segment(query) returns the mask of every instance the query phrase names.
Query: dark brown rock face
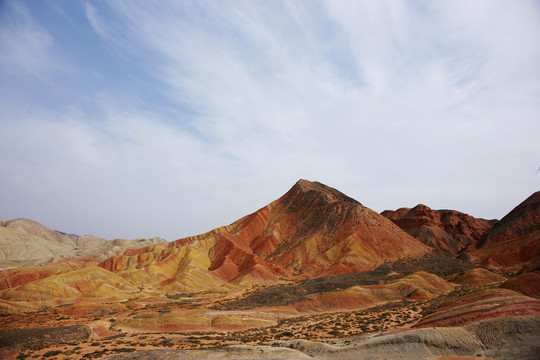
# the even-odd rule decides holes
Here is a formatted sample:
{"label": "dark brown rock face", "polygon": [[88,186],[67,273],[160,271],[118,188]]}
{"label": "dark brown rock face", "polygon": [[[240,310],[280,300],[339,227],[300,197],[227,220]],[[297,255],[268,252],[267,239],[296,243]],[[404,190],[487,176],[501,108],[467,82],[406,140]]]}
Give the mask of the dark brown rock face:
{"label": "dark brown rock face", "polygon": [[497,223],[486,235],[482,240],[482,244],[488,245],[492,245],[531,234],[540,230],[540,191],[538,191],[521,203]]}
{"label": "dark brown rock face", "polygon": [[474,249],[481,238],[493,225],[496,221],[472,217],[470,215],[453,210],[434,210],[424,205],[420,204],[412,208],[401,208],[395,211],[387,210],[380,213],[391,220],[410,235],[422,241],[423,243],[448,254],[455,255]]}
{"label": "dark brown rock face", "polygon": [[479,243],[478,250],[471,254],[474,260],[482,265],[498,267],[503,267],[512,270],[526,272],[540,269],[540,192],[536,192],[520,204],[509,213],[489,230],[483,237]]}

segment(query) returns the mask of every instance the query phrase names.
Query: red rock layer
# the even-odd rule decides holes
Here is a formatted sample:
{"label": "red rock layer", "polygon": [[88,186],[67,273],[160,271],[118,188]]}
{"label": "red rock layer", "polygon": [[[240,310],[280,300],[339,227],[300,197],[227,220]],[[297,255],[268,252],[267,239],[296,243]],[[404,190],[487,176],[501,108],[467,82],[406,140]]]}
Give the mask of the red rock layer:
{"label": "red rock layer", "polygon": [[540,274],[536,273],[527,273],[518,276],[507,281],[501,285],[501,289],[502,288],[508,289],[516,291],[528,296],[540,299]]}
{"label": "red rock layer", "polygon": [[90,258],[86,259],[63,259],[55,263],[39,267],[23,267],[11,268],[0,271],[0,290],[8,289],[34,281],[46,278],[50,276],[67,272],[87,265],[96,264],[97,262]]}
{"label": "red rock layer", "polygon": [[516,207],[496,224],[486,235],[484,239],[482,239],[482,244],[491,245],[522,237],[540,231],[540,190],[529,197]]}
{"label": "red rock layer", "polygon": [[[159,270],[161,284],[172,286],[186,276],[185,272],[195,268],[199,269],[196,275],[192,272],[191,278],[206,279],[203,284],[213,286],[228,282],[246,284],[274,282],[281,278],[332,275],[373,269],[385,262],[411,257],[419,257],[430,251],[428,247],[404,232],[383,216],[363,206],[355,200],[334,189],[319,183],[300,180],[284,196],[258,211],[239,220],[230,225],[213,230],[205,234],[182,239],[166,245],[162,244],[128,253],[124,256],[110,258],[99,265],[113,272],[144,270],[150,273],[154,265],[168,270]],[[169,262],[171,266],[165,266],[164,262]]]}
{"label": "red rock layer", "polygon": [[539,265],[540,251],[540,192],[536,192],[515,208],[488,231],[481,241],[481,247],[470,256],[482,265],[486,265],[509,268],[517,271],[525,267],[529,271],[536,270]]}
{"label": "red rock layer", "polygon": [[540,301],[517,292],[504,289],[495,289],[491,290],[484,290],[449,301],[436,308],[433,313],[423,318],[420,322],[412,327],[434,327],[461,326],[472,322],[490,318],[536,314],[540,314]]}
{"label": "red rock layer", "polygon": [[402,229],[425,244],[449,254],[453,255],[457,255],[462,252],[474,249],[481,238],[493,225],[497,221],[478,218],[453,210],[433,210],[424,205],[420,204],[412,208],[401,208],[395,211],[389,210],[383,211],[381,214],[391,220]]}

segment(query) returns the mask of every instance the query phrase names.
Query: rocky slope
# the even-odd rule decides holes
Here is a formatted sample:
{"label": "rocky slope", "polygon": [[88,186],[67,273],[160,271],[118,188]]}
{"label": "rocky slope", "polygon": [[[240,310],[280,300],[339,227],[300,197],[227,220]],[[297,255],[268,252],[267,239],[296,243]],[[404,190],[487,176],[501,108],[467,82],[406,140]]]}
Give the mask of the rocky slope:
{"label": "rocky slope", "polygon": [[161,244],[110,258],[99,265],[134,282],[143,282],[168,293],[207,290],[220,287],[246,287],[278,283],[288,279],[298,279],[371,270],[384,263],[406,258],[420,257],[429,252],[430,248],[405,233],[390,221],[336,190],[320,183],[300,180],[284,196],[265,207],[229,225],[198,236],[181,239],[169,244]]}
{"label": "rocky slope", "polygon": [[51,241],[30,233],[18,228],[9,228],[0,226],[0,267],[5,268],[17,264],[37,264],[57,259],[74,256],[74,246],[68,244]]}
{"label": "rocky slope", "polygon": [[[281,198],[230,225],[169,243],[156,239],[117,240],[107,241],[90,236],[76,236],[48,229],[37,223],[23,219],[0,222],[0,254],[3,249],[6,269],[0,271],[0,358],[50,357],[52,353],[74,359],[97,358],[124,359],[123,351],[129,358],[162,359],[189,358],[381,358],[430,359],[439,357],[537,359],[540,340],[540,313],[538,261],[538,192],[496,224],[455,211],[430,209],[422,205],[378,214],[338,191],[320,183],[300,180]],[[20,332],[14,330],[46,327],[60,336],[51,343],[41,330]],[[71,328],[83,335],[70,344]],[[12,340],[21,333],[20,343]],[[10,343],[2,349],[2,341]]]}
{"label": "rocky slope", "polygon": [[420,204],[412,208],[401,208],[395,211],[389,210],[385,210],[381,214],[391,220],[410,235],[418,239],[424,243],[447,254],[455,256],[465,251],[469,251],[475,249],[482,236],[496,223],[496,220],[487,220],[473,217],[455,210],[434,210],[424,205]]}
{"label": "rocky slope", "polygon": [[509,213],[489,230],[482,238],[479,244],[479,249],[471,254],[472,259],[482,265],[508,269],[515,272],[524,271],[532,271],[540,269],[540,192],[536,192],[520,204]]}
{"label": "rocky slope", "polygon": [[99,262],[111,256],[121,254],[125,249],[144,247],[167,241],[160,238],[125,240],[126,239],[117,239],[109,241],[90,235],[79,236],[49,229],[36,221],[21,218],[19,219],[0,221],[0,269],[7,268],[49,264],[63,259],[91,261]]}

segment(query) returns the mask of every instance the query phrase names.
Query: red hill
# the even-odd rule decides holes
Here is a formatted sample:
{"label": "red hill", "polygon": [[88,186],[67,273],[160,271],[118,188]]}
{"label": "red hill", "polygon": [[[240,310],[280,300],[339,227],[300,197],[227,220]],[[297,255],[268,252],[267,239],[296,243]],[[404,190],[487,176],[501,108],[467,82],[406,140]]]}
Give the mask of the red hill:
{"label": "red hill", "polygon": [[526,271],[536,270],[540,268],[540,192],[536,192],[516,207],[488,231],[481,240],[479,249],[472,254],[473,259],[483,265],[506,268],[517,271],[521,270]]}
{"label": "red hill", "polygon": [[168,245],[162,244],[132,252],[129,256],[113,257],[102,263],[103,267],[132,279],[144,279],[159,286],[167,286],[165,290],[173,292],[187,289],[200,291],[229,283],[243,286],[264,283],[273,283],[294,277],[302,278],[356,272],[372,269],[384,263],[410,257],[419,257],[430,251],[428,247],[404,232],[383,216],[365,207],[357,201],[334,189],[320,183],[300,180],[282,197],[263,208],[227,226],[216,229],[204,234],[178,240]]}
{"label": "red hill", "polygon": [[445,253],[453,255],[457,255],[462,252],[474,249],[481,238],[493,225],[497,221],[478,218],[453,210],[434,210],[424,205],[420,204],[412,208],[401,208],[395,211],[387,210],[381,213],[391,220],[402,229],[425,244],[435,248]]}

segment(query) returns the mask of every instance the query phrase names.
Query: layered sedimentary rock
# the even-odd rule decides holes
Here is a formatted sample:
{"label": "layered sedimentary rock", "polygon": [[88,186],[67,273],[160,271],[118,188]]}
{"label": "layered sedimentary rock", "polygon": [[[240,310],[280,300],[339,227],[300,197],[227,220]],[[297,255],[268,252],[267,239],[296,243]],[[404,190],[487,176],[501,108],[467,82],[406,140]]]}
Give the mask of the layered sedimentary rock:
{"label": "layered sedimentary rock", "polygon": [[258,317],[234,314],[230,315],[225,313],[219,315],[206,313],[202,313],[187,315],[170,315],[155,317],[148,317],[136,319],[132,319],[114,324],[113,328],[130,331],[174,332],[189,333],[196,331],[234,331],[271,326],[277,324],[274,319],[266,319]]}
{"label": "layered sedimentary rock", "polygon": [[109,299],[109,301],[116,301],[129,298],[129,294],[139,290],[123,278],[102,268],[90,265],[79,269],[51,276],[9,289],[0,294],[3,300],[32,302],[41,301],[52,301],[56,299],[74,299],[83,297]]}
{"label": "layered sedimentary rock", "polygon": [[23,262],[25,263],[49,261],[55,259],[74,256],[74,246],[68,244],[51,241],[30,233],[18,228],[9,228],[0,226],[0,266],[7,267],[12,263]]}
{"label": "layered sedimentary rock", "polygon": [[454,286],[435,275],[424,272],[418,272],[413,274],[391,282],[387,284],[377,285],[355,286],[342,290],[327,292],[313,296],[308,299],[293,305],[300,311],[322,311],[350,309],[362,309],[393,301],[408,300],[428,300],[453,290]]}
{"label": "layered sedimentary rock", "polygon": [[472,322],[493,318],[524,315],[540,315],[540,300],[526,296],[515,291],[504,289],[489,289],[480,291],[454,299],[442,304],[438,307],[430,314],[424,317],[415,327],[449,326],[462,326]]}
{"label": "layered sedimentary rock", "polygon": [[284,196],[265,207],[231,224],[197,236],[181,239],[169,244],[161,244],[143,249],[130,251],[122,256],[112,257],[99,265],[132,281],[140,281],[168,292],[202,291],[222,286],[248,286],[277,283],[283,279],[300,278],[356,272],[373,269],[383,263],[405,258],[421,256],[429,252],[430,248],[405,233],[386,218],[363,206],[358,202],[334,189],[319,183],[300,180]]}
{"label": "layered sedimentary rock", "polygon": [[447,279],[448,280],[456,284],[459,284],[465,286],[478,286],[487,285],[504,282],[506,278],[500,275],[494,273],[486,269],[480,268],[475,268],[461,274],[456,274]]}
{"label": "layered sedimentary rock", "polygon": [[74,247],[76,246],[77,235],[71,235],[52,230],[33,220],[21,218],[12,220],[0,221],[0,226],[9,229],[17,229],[25,233],[37,236],[46,240],[57,243],[64,244]]}
{"label": "layered sedimentary rock", "polygon": [[485,266],[502,267],[516,271],[533,271],[540,268],[540,192],[536,192],[516,207],[488,231],[481,240],[479,249],[471,254],[472,259]]}
{"label": "layered sedimentary rock", "polygon": [[510,279],[502,284],[501,287],[507,289],[517,291],[525,295],[539,299],[540,299],[540,273],[526,273]]}
{"label": "layered sedimentary rock", "polygon": [[421,203],[413,208],[401,208],[395,211],[389,210],[383,211],[381,214],[388,218],[410,235],[418,239],[424,243],[447,254],[453,255],[457,255],[464,251],[471,250],[475,248],[478,242],[482,237],[496,222],[496,220],[487,220],[473,217],[455,210],[433,210]]}
{"label": "layered sedimentary rock", "polygon": [[[81,266],[90,263],[96,264],[114,255],[119,255],[129,248],[138,248],[166,242],[164,239],[159,238],[126,240],[118,239],[107,241],[92,235],[79,236],[52,230],[35,221],[27,219],[17,219],[13,220],[0,221],[0,270],[24,266],[32,267],[37,266],[41,267],[52,263],[58,269],[57,262],[79,262]],[[36,280],[46,274],[58,273],[58,271],[44,270],[36,270],[41,274],[37,276],[30,276],[25,278]],[[20,285],[23,278],[22,274],[15,274],[20,279],[13,282]],[[0,289],[3,289],[2,278],[6,278],[5,274],[0,274]],[[23,269],[20,273],[29,273]]]}

